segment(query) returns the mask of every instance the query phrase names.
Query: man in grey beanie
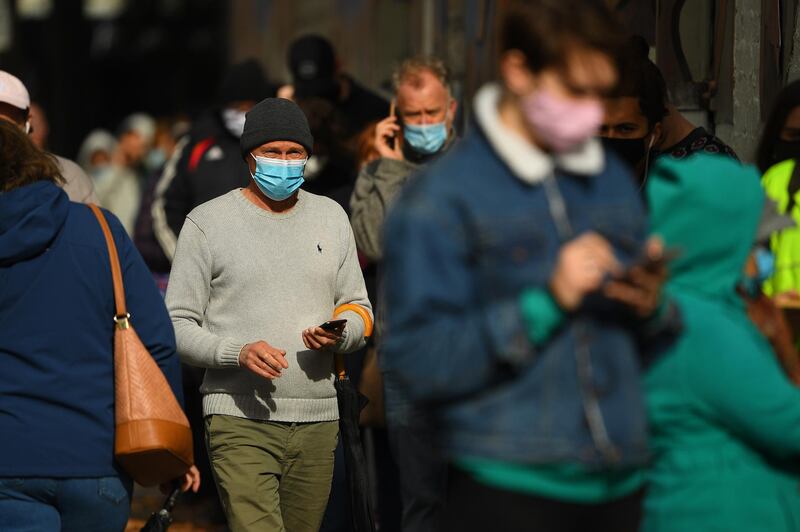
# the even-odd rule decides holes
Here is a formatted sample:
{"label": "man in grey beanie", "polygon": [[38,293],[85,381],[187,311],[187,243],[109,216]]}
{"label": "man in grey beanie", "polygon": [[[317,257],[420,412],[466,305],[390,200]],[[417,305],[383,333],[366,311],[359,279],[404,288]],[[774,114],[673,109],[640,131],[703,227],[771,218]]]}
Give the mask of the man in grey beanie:
{"label": "man in grey beanie", "polygon": [[188,215],[179,237],[166,298],[183,363],[206,368],[202,388],[207,444],[217,486],[232,531],[317,531],[329,496],[338,431],[338,409],[334,386],[333,353],[350,353],[364,346],[365,319],[360,312],[348,310],[338,316],[347,320],[345,327],[327,331],[321,327],[341,305],[357,305],[372,315],[357,257],[354,238],[345,212],[334,201],[302,191],[304,165],[314,146],[307,120],[297,105],[287,99],[267,98],[248,111],[239,147],[253,177],[247,188],[234,190],[197,207]]}

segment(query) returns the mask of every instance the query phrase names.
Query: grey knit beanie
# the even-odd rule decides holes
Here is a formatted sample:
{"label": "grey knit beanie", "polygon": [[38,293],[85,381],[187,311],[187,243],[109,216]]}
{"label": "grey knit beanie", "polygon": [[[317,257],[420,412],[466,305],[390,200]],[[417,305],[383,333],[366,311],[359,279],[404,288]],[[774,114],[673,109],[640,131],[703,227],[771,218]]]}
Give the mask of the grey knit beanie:
{"label": "grey knit beanie", "polygon": [[273,141],[291,141],[296,142],[303,146],[311,156],[314,142],[306,116],[296,103],[290,100],[279,98],[266,98],[257,104],[247,113],[243,132],[240,138],[240,147],[243,158],[247,158],[249,152],[254,148]]}

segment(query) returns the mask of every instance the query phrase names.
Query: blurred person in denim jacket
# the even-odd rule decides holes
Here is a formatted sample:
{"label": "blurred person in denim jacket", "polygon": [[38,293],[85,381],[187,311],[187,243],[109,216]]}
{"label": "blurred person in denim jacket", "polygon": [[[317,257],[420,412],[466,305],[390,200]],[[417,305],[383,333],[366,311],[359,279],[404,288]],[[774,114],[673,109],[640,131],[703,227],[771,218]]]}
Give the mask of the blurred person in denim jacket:
{"label": "blurred person in denim jacket", "polygon": [[636,531],[639,524],[644,465],[648,456],[646,419],[640,374],[646,356],[673,337],[679,321],[675,307],[660,296],[665,273],[660,242],[645,240],[646,221],[642,202],[626,165],[594,138],[603,118],[602,96],[614,87],[617,77],[612,59],[619,32],[609,13],[598,4],[575,0],[543,0],[513,4],[502,22],[500,82],[486,85],[475,96],[475,125],[457,145],[407,184],[386,224],[384,238],[386,325],[382,367],[411,399],[435,411],[440,443],[452,465],[444,521],[446,530]]}

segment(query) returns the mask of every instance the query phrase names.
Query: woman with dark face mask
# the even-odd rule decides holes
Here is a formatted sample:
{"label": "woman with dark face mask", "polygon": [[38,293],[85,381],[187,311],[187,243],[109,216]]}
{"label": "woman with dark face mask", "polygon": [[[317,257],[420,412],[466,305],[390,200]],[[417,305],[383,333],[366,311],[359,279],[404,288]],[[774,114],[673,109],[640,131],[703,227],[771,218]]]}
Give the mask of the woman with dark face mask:
{"label": "woman with dark face mask", "polygon": [[764,128],[757,152],[756,162],[761,172],[765,173],[771,167],[780,162],[800,157],[800,81],[795,81],[786,86],[779,94]]}
{"label": "woman with dark face mask", "polygon": [[[780,93],[765,126],[757,154],[758,167],[763,173],[762,184],[767,195],[778,204],[781,213],[789,215],[796,221],[800,221],[800,210],[797,205],[800,175],[795,163],[800,156],[800,80],[786,86]],[[769,296],[779,296],[800,299],[800,228],[789,228],[775,233],[771,239],[771,247],[775,257],[775,271],[772,277],[765,282],[764,289]]]}

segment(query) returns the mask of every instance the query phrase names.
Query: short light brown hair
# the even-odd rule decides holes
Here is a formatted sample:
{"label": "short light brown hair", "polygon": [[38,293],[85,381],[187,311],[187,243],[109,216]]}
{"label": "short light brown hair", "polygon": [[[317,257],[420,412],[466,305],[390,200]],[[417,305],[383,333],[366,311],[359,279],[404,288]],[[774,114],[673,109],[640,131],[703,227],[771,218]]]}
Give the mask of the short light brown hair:
{"label": "short light brown hair", "polygon": [[40,181],[51,181],[58,185],[63,185],[64,181],[54,156],[42,151],[34,145],[26,133],[17,125],[9,121],[0,119],[0,192],[5,192]]}
{"label": "short light brown hair", "polygon": [[403,61],[395,70],[392,77],[394,91],[396,92],[402,84],[408,83],[415,87],[421,86],[422,82],[420,75],[421,72],[426,71],[430,73],[439,80],[446,89],[451,93],[451,75],[449,70],[443,61],[435,57],[425,56],[417,56]]}

